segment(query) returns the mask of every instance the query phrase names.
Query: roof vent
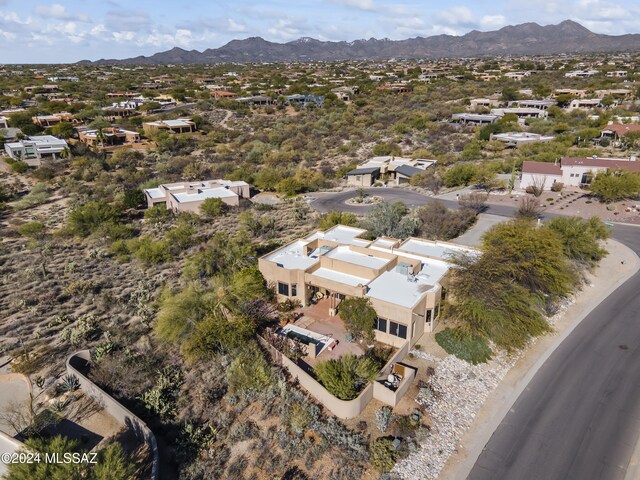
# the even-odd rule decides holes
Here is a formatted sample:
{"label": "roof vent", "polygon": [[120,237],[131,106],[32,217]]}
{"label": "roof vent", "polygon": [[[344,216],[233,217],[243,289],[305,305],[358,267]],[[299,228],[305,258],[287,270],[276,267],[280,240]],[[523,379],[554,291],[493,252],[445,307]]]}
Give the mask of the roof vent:
{"label": "roof vent", "polygon": [[408,275],[409,273],[410,264],[409,264],[405,262],[401,262],[395,267],[395,271],[403,275]]}

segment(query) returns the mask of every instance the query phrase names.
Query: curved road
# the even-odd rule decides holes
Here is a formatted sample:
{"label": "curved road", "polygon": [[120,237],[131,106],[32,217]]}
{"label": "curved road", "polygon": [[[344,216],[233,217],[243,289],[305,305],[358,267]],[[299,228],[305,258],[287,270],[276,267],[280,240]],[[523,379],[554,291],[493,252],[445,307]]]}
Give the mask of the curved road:
{"label": "curved road", "polygon": [[[608,480],[639,479],[639,475],[627,471],[640,435],[640,272],[617,289],[589,314],[556,349],[535,375],[491,437],[469,475],[468,480]],[[322,195],[310,204],[321,211],[338,210],[364,213],[368,207],[346,206],[343,201],[357,194],[353,191]],[[423,205],[435,199],[405,190],[376,188],[368,190],[391,201],[400,200],[411,206]],[[640,255],[640,228],[615,224],[611,235]],[[512,217],[516,208],[504,206],[489,206],[485,213]],[[448,206],[457,207],[457,202],[443,201]]]}

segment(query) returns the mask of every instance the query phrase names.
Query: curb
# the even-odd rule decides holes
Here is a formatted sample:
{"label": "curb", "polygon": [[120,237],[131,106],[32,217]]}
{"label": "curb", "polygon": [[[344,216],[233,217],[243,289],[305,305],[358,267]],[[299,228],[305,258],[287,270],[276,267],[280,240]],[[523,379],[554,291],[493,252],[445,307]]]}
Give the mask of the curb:
{"label": "curb", "polygon": [[[530,367],[520,378],[510,391],[506,387],[504,377],[501,383],[489,396],[481,409],[492,403],[500,405],[500,408],[490,413],[482,425],[475,426],[478,430],[474,436],[483,441],[475,441],[473,446],[468,447],[466,456],[459,459],[459,466],[447,469],[446,465],[454,459],[450,456],[445,467],[441,472],[441,479],[462,479],[468,477],[485,447],[498,427],[502,422],[517,400],[541,367],[557,348],[573,331],[582,321],[586,317],[612,293],[640,271],[640,258],[629,247],[615,240],[609,240],[617,243],[634,254],[635,268],[614,284],[602,291],[596,303],[592,304],[569,324],[564,329],[539,356]],[[629,469],[624,480],[634,480],[640,477],[640,440],[635,448],[630,464],[634,467],[630,476]],[[497,395],[506,397],[501,402]],[[472,425],[466,433],[471,432],[475,425]],[[515,365],[507,374],[514,370]],[[442,475],[446,470],[447,476]],[[519,361],[525,358],[526,354]]]}

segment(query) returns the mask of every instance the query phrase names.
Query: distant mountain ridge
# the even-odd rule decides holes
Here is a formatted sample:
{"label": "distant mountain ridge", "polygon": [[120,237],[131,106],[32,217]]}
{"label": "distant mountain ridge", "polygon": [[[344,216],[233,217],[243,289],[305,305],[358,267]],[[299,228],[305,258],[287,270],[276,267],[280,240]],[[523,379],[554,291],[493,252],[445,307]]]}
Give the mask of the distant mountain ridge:
{"label": "distant mountain ridge", "polygon": [[120,60],[104,59],[93,62],[84,59],[80,64],[202,64],[306,61],[383,60],[393,58],[457,58],[485,56],[617,52],[640,51],[640,34],[630,34],[615,36],[594,33],[574,21],[567,20],[555,25],[542,26],[536,23],[528,23],[504,27],[496,31],[482,32],[475,30],[461,36],[441,35],[411,38],[404,40],[375,39],[348,41],[322,41],[307,37],[285,43],[270,42],[259,37],[252,37],[241,40],[233,40],[221,47],[200,52],[196,50],[188,51],[178,47],[146,57],[142,56]]}

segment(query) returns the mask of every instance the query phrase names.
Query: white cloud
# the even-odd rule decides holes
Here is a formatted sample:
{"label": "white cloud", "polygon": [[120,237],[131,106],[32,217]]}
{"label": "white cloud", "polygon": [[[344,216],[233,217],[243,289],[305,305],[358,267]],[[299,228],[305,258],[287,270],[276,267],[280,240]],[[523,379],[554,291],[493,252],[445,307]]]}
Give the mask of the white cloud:
{"label": "white cloud", "polygon": [[435,17],[438,21],[448,25],[464,25],[473,23],[475,17],[472,11],[468,7],[462,6],[455,6],[435,14]]}
{"label": "white cloud", "polygon": [[294,21],[290,19],[280,19],[271,27],[267,29],[268,33],[277,38],[285,41],[297,39],[301,36],[301,32],[300,28],[296,27]]}
{"label": "white cloud", "polygon": [[331,0],[331,4],[332,3],[345,6],[350,7],[361,10],[372,11],[377,9],[377,5],[375,4],[373,0]]}
{"label": "white cloud", "polygon": [[486,29],[497,29],[502,27],[508,24],[507,18],[503,15],[499,14],[497,15],[485,15],[481,18],[480,22],[480,26]]}
{"label": "white cloud", "polygon": [[248,30],[247,29],[246,25],[240,23],[228,17],[227,22],[227,31],[230,32],[245,32]]}
{"label": "white cloud", "polygon": [[44,18],[50,19],[82,21],[85,22],[89,21],[89,17],[85,14],[73,14],[67,11],[63,5],[54,3],[50,5],[40,5],[36,6],[35,11],[36,14]]}

